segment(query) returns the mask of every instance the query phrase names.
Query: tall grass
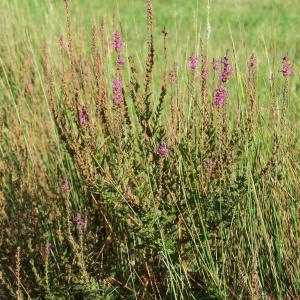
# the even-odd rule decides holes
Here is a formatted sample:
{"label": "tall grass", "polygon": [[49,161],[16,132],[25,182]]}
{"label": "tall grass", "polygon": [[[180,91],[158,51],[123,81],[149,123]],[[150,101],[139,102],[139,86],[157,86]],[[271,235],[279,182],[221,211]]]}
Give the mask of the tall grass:
{"label": "tall grass", "polygon": [[[49,9],[49,16],[64,9],[64,24],[45,21],[51,30],[49,36],[41,29],[33,28],[17,6],[18,1],[7,2],[2,9],[7,16],[20,17],[20,27],[12,27],[8,19],[0,44],[1,161],[0,224],[0,299],[295,299],[300,296],[299,225],[299,109],[297,93],[299,86],[294,51],[279,50],[268,39],[250,51],[238,38],[229,21],[226,32],[229,43],[216,49],[213,34],[213,3],[207,2],[205,22],[200,27],[196,15],[193,34],[182,44],[181,28],[169,32],[168,27],[157,29],[155,22],[156,11],[151,0],[145,0],[143,44],[138,38],[134,41],[119,11],[113,19],[104,18],[91,24],[89,32],[83,32],[73,16],[82,4],[65,0],[59,6],[52,6],[51,2],[41,2],[41,9]],[[29,1],[22,9],[30,12],[38,3]]]}

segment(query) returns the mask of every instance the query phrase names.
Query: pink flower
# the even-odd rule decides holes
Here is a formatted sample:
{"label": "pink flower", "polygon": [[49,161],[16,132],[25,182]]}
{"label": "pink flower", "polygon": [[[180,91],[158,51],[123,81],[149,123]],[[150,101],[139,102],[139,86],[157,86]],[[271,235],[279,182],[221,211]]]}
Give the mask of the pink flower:
{"label": "pink flower", "polygon": [[156,151],[158,155],[159,154],[161,156],[166,156],[168,154],[169,150],[166,143],[164,142],[162,142],[158,147]]}
{"label": "pink flower", "polygon": [[84,126],[88,123],[89,119],[87,107],[86,109],[84,106],[80,112],[79,117],[79,121],[82,126]]}
{"label": "pink flower", "polygon": [[289,56],[284,56],[282,60],[282,67],[279,72],[281,72],[284,77],[291,77],[293,72],[292,71],[292,65],[288,57]]}
{"label": "pink flower", "polygon": [[118,56],[117,60],[117,64],[120,65],[120,66],[125,64],[125,61],[122,57]]}
{"label": "pink flower", "polygon": [[123,85],[122,81],[118,79],[117,79],[113,81],[113,100],[115,104],[120,104],[123,100],[123,90],[122,92]]}
{"label": "pink flower", "polygon": [[81,216],[79,213],[77,216],[75,216],[73,220],[75,221],[73,222],[76,222],[78,226],[82,227],[82,228],[86,229],[87,223]]}
{"label": "pink flower", "polygon": [[195,55],[194,54],[190,57],[190,61],[189,65],[190,69],[194,71],[197,67],[198,62],[199,58]]}
{"label": "pink flower", "polygon": [[170,84],[173,85],[177,82],[177,78],[178,64],[174,62],[173,64],[173,68],[171,72],[170,71],[169,76]]}
{"label": "pink flower", "polygon": [[224,84],[225,83],[229,80],[233,73],[233,71],[232,67],[229,62],[229,58],[228,60],[227,56],[224,56],[222,60],[221,59],[221,63],[223,66],[221,73],[221,80]]}
{"label": "pink flower", "polygon": [[216,73],[218,69],[218,61],[214,58],[213,57],[212,63],[212,67],[214,71],[214,73]]}
{"label": "pink flower", "polygon": [[63,192],[65,193],[69,193],[71,191],[68,181],[66,177],[64,177],[61,183],[61,187]]}
{"label": "pink flower", "polygon": [[121,39],[121,34],[118,32],[117,32],[113,34],[113,39],[114,39],[112,43],[112,45],[115,49],[118,52],[122,52],[124,50],[123,47],[123,43]]}
{"label": "pink flower", "polygon": [[122,89],[123,85],[122,81],[117,79],[113,81],[113,87],[115,90],[119,90]]}
{"label": "pink flower", "polygon": [[228,92],[228,89],[226,87],[222,86],[221,86],[216,89],[215,88],[214,95],[214,104],[219,107],[224,105],[225,104]]}

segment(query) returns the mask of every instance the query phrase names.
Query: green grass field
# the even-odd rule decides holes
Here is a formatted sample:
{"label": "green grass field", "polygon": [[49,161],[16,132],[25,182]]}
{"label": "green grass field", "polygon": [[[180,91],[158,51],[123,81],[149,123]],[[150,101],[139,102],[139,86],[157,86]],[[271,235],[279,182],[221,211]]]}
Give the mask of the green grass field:
{"label": "green grass field", "polygon": [[0,299],[300,299],[300,121],[299,81],[300,37],[300,3],[295,0],[198,0],[124,0],[114,1],[92,0],[1,0],[0,8]]}

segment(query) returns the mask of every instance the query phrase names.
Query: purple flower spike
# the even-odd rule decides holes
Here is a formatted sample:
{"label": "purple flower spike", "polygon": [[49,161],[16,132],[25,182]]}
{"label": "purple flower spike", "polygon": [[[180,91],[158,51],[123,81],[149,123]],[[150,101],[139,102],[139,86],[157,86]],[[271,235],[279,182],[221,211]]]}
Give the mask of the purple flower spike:
{"label": "purple flower spike", "polygon": [[175,61],[173,64],[173,68],[171,72],[170,71],[169,76],[170,84],[173,85],[177,82],[178,65]]}
{"label": "purple flower spike", "polygon": [[225,87],[223,86],[219,86],[214,92],[214,103],[217,107],[224,106],[224,104],[225,104],[228,92],[228,89]]}
{"label": "purple flower spike", "polygon": [[118,52],[122,52],[124,50],[123,47],[123,43],[121,39],[121,34],[118,32],[117,32],[113,34],[113,39],[114,39],[112,43],[112,45],[115,49]]}
{"label": "purple flower spike", "polygon": [[122,57],[118,56],[117,60],[117,64],[120,66],[125,64],[125,61]]}
{"label": "purple flower spike", "polygon": [[198,62],[198,58],[197,56],[193,54],[190,58],[190,62],[189,65],[190,69],[194,71],[197,67]]}
{"label": "purple flower spike", "polygon": [[70,193],[71,189],[70,190],[70,186],[66,177],[64,178],[63,179],[61,183],[61,188],[64,193]]}
{"label": "purple flower spike", "polygon": [[214,58],[213,57],[212,63],[212,67],[214,71],[214,73],[216,73],[218,69],[218,61]]}
{"label": "purple flower spike", "polygon": [[79,121],[82,126],[88,125],[87,124],[89,120],[88,112],[87,108],[83,107],[81,111],[80,112],[79,117]]}
{"label": "purple flower spike", "polygon": [[164,142],[162,142],[158,147],[156,151],[158,155],[159,154],[161,156],[166,156],[168,154],[169,150],[166,143]]}
{"label": "purple flower spike", "polygon": [[121,80],[117,79],[113,81],[113,100],[115,104],[120,104],[123,100],[123,91],[122,93],[123,84]]}
{"label": "purple flower spike", "polygon": [[87,223],[81,216],[79,213],[77,216],[75,216],[73,220],[75,221],[73,222],[76,222],[78,226],[82,227],[82,228],[86,229]]}
{"label": "purple flower spike", "polygon": [[225,83],[229,80],[233,73],[233,70],[231,64],[229,62],[229,58],[228,60],[227,56],[224,56],[222,60],[221,59],[221,63],[223,66],[221,73],[221,80],[224,84]]}
{"label": "purple flower spike", "polygon": [[123,85],[122,81],[117,79],[113,81],[113,88],[116,90],[122,89]]}
{"label": "purple flower spike", "polygon": [[284,58],[283,56],[282,63],[282,67],[279,72],[281,72],[284,77],[291,77],[293,72],[292,71],[292,65],[288,57],[289,56],[285,56]]}

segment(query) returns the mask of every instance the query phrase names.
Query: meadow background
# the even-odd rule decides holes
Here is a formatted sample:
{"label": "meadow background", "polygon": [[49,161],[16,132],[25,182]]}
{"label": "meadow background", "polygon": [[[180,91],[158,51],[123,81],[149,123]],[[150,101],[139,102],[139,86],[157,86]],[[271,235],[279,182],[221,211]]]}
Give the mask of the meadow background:
{"label": "meadow background", "polygon": [[[145,1],[138,1],[69,0],[70,32],[64,0],[1,0],[0,5],[0,137],[0,299],[296,299],[300,296],[299,151],[299,120],[300,2],[295,0],[213,0],[209,2],[192,0],[153,0],[154,65],[147,69],[146,62],[152,57],[149,53],[149,23]],[[211,68],[212,58],[219,60],[227,54],[235,72],[228,84],[229,96],[225,114],[213,107],[213,92],[219,83]],[[119,30],[123,34],[125,63],[123,70],[125,105],[119,108],[112,103],[112,84],[116,71],[116,53],[112,46],[113,34]],[[189,59],[192,54],[208,58],[209,80],[201,91],[200,63],[194,76],[190,70]],[[104,121],[97,115],[99,90],[104,91],[108,112]],[[78,122],[75,112],[88,105],[90,126],[82,128]],[[285,78],[279,71],[285,54],[293,64],[293,77]],[[248,67],[250,57],[254,53],[258,59],[254,79],[249,80]],[[156,150],[165,141],[170,152],[160,158]],[[169,83],[168,76],[174,69],[173,62],[178,64],[175,84]],[[68,37],[72,36],[73,64]],[[175,99],[175,117],[174,122],[171,103]],[[146,88],[147,72],[152,80]],[[167,41],[167,61],[164,50],[164,41]],[[165,26],[168,32],[165,40],[162,32]],[[66,129],[59,128],[62,119]],[[275,80],[269,80],[273,72]]]}

